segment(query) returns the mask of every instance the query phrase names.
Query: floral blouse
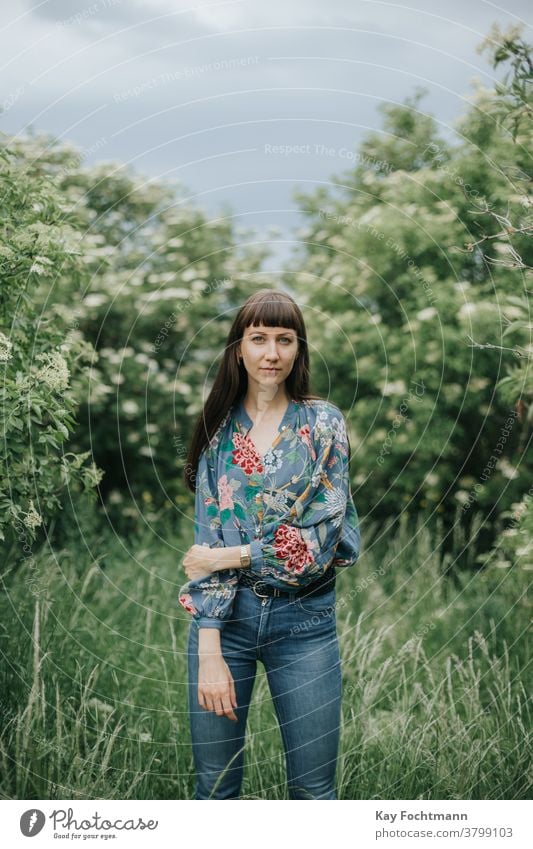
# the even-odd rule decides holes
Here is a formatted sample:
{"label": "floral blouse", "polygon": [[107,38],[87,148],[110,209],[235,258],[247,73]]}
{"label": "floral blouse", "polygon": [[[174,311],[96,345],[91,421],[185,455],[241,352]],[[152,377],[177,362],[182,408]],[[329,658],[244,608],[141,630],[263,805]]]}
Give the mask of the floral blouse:
{"label": "floral blouse", "polygon": [[[346,427],[342,412],[330,402],[323,400],[290,401],[278,428],[278,435],[263,457],[247,434],[253,424],[240,398],[229,411],[200,457],[196,477],[194,542],[213,548],[251,543],[251,564],[248,573],[279,589],[301,588],[315,581],[331,566],[350,566],[358,560],[360,548],[359,519],[350,491]],[[221,628],[230,617],[238,585],[240,569],[227,569],[189,582],[180,589],[179,603],[192,615],[200,627]]]}

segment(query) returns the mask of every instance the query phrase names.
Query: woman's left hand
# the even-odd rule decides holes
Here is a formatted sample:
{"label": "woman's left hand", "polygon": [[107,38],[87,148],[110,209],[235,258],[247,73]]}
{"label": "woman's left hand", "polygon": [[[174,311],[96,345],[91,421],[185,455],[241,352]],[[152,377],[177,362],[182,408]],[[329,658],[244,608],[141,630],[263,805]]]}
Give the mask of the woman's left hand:
{"label": "woman's left hand", "polygon": [[183,561],[183,567],[187,577],[191,580],[197,579],[208,576],[217,570],[216,566],[219,556],[217,553],[220,549],[194,544],[187,552]]}

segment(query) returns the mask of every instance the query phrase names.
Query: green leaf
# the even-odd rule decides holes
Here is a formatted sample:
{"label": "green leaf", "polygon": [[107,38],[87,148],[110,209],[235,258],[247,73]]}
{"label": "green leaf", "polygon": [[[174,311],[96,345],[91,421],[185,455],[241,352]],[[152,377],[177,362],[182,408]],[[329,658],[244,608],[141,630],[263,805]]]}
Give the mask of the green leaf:
{"label": "green leaf", "polygon": [[246,521],[247,516],[241,504],[237,502],[235,502],[234,507],[234,512],[237,517],[242,521]]}

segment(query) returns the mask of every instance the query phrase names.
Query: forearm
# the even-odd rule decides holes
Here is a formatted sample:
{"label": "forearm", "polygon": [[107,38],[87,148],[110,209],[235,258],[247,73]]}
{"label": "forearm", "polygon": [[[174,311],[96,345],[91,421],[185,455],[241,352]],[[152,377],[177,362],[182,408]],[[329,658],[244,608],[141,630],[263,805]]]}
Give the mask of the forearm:
{"label": "forearm", "polygon": [[[227,546],[211,550],[216,557],[216,561],[214,565],[214,571],[219,571],[227,569],[234,569],[247,568],[241,566],[240,558],[241,556],[241,545],[235,546]],[[251,548],[250,544],[244,545],[247,555],[251,557]]]}
{"label": "forearm", "polygon": [[198,630],[198,652],[199,656],[208,656],[221,654],[221,647],[220,630],[216,628],[204,628],[200,627]]}

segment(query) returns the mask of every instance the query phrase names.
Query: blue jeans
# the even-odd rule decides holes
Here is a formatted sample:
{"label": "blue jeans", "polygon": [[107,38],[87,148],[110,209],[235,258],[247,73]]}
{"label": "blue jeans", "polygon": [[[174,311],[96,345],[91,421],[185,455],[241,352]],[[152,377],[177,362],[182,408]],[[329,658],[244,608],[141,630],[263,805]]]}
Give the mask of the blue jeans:
{"label": "blue jeans", "polygon": [[196,772],[196,799],[234,799],[239,797],[243,776],[246,721],[256,674],[257,659],[264,664],[284,747],[289,799],[335,799],[335,775],[340,731],[341,671],[335,612],[335,587],[321,595],[305,598],[258,598],[251,588],[240,586],[237,591],[231,620],[227,621],[221,633],[222,654],[232,673],[237,697],[237,722],[202,708],[198,702],[198,627],[194,619],[190,626],[188,645],[189,680],[189,707],[193,754]]}

